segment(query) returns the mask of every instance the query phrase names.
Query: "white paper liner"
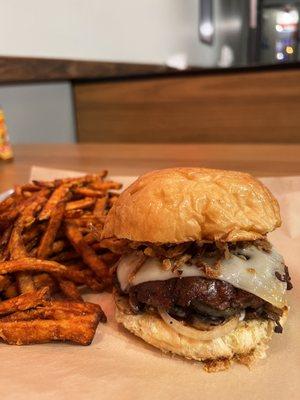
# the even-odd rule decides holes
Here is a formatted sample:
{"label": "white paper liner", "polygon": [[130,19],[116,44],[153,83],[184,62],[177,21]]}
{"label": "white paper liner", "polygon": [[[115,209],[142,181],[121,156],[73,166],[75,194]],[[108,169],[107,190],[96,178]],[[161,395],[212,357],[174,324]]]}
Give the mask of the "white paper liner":
{"label": "white paper liner", "polygon": [[[206,374],[198,363],[163,354],[119,327],[114,319],[114,306],[110,294],[88,295],[89,300],[100,303],[109,318],[106,325],[100,324],[92,345],[88,347],[81,347],[63,344],[50,344],[21,347],[1,345],[0,376],[1,395],[3,399],[57,400],[61,399],[134,400],[138,399],[149,400],[160,399],[164,400],[201,399],[219,400],[252,399],[298,399],[300,391],[300,289],[299,259],[300,254],[300,177],[286,177],[282,178],[261,178],[280,201],[283,226],[269,236],[271,240],[284,256],[291,273],[294,289],[289,296],[291,310],[288,322],[282,335],[275,335],[268,352],[268,358],[257,363],[251,371],[240,365],[234,365],[230,370],[216,374]],[[36,179],[51,179],[70,176],[78,176],[78,172],[54,170],[33,166],[32,177]],[[118,177],[127,186],[135,177]]]}

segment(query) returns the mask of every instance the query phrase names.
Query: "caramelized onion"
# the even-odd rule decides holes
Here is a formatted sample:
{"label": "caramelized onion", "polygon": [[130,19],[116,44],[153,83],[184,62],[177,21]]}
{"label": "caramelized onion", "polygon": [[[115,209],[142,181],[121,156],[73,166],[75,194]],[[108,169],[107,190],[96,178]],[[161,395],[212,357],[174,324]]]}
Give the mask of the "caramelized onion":
{"label": "caramelized onion", "polygon": [[181,322],[173,318],[165,311],[161,309],[158,309],[160,315],[164,322],[178,333],[189,338],[197,340],[202,340],[206,341],[215,339],[226,335],[232,331],[237,327],[239,321],[239,317],[234,317],[227,322],[221,325],[213,327],[211,330],[199,330],[189,326],[185,325]]}
{"label": "caramelized onion", "polygon": [[211,331],[217,325],[214,325],[197,318],[194,318],[191,324],[189,325],[194,328],[201,331]]}

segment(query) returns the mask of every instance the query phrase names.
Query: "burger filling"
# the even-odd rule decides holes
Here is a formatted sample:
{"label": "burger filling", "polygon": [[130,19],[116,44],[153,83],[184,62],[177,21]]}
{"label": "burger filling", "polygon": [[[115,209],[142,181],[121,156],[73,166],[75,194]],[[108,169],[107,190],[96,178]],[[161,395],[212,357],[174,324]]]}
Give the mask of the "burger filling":
{"label": "burger filling", "polygon": [[277,253],[267,240],[257,240],[252,242],[223,243],[219,242],[189,242],[177,245],[172,244],[158,245],[146,243],[123,241],[118,250],[123,253],[116,267],[116,277],[117,287],[120,293],[127,298],[133,313],[158,313],[171,324],[179,322],[197,329],[209,329],[213,327],[222,326],[232,320],[269,319],[275,322],[275,332],[282,332],[280,319],[286,306],[286,291],[292,288],[290,277],[281,255]]}

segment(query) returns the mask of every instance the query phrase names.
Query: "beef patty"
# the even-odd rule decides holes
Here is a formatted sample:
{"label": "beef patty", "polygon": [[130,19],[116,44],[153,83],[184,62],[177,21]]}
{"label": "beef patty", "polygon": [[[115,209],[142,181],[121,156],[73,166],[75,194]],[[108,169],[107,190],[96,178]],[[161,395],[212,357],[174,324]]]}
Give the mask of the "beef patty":
{"label": "beef patty", "polygon": [[257,296],[237,288],[226,282],[214,279],[210,279],[201,277],[186,277],[184,278],[176,278],[160,281],[150,281],[139,284],[130,288],[129,295],[131,304],[138,308],[144,305],[170,310],[178,308],[185,309],[187,308],[192,309],[202,314],[212,315],[216,317],[221,316],[231,315],[243,309],[249,308],[254,310],[262,306],[265,302]]}

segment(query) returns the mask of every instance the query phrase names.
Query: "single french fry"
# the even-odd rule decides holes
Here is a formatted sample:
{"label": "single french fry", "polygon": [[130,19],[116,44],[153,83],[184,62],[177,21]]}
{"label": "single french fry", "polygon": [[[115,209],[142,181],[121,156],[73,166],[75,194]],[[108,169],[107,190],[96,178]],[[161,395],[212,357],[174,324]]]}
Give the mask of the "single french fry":
{"label": "single french fry", "polygon": [[108,171],[104,170],[97,174],[91,174],[83,176],[77,177],[65,178],[61,179],[57,179],[53,181],[45,181],[33,180],[33,183],[39,187],[56,188],[62,185],[66,184],[70,186],[82,185],[87,184],[94,181],[95,180],[101,179],[107,175],[107,172]]}
{"label": "single french fry", "polygon": [[78,316],[83,316],[87,314],[95,314],[99,316],[99,321],[103,323],[107,322],[107,318],[102,309],[98,304],[80,302],[71,300],[55,300],[53,301],[45,301],[42,306],[37,306],[36,308],[23,311],[17,311],[11,314],[5,316],[0,319],[1,322],[24,321],[32,320],[37,318],[48,319],[52,319],[57,320],[66,319]]}
{"label": "single french fry", "polygon": [[74,300],[83,301],[82,297],[76,285],[71,281],[63,279],[59,279],[58,282],[60,288],[62,292],[65,296],[66,298]]}
{"label": "single french fry", "polygon": [[54,190],[44,207],[39,216],[39,220],[41,221],[49,219],[53,210],[57,205],[59,203],[63,201],[66,197],[69,191],[70,187],[69,185],[61,185]]}
{"label": "single french fry", "polygon": [[37,186],[41,189],[42,188],[54,189],[56,186],[55,182],[53,181],[48,181],[32,180],[33,184]]}
{"label": "single french fry", "polygon": [[58,320],[49,320],[41,319],[26,321],[0,322],[0,339],[9,344],[20,345],[24,345],[41,343],[45,343],[53,341],[66,341],[81,345],[89,345],[92,341],[96,331],[99,321],[99,317],[96,313],[83,316],[78,316],[66,319]]}
{"label": "single french fry", "polygon": [[22,258],[26,257],[27,254],[25,246],[22,239],[21,235],[23,228],[22,224],[21,224],[17,222],[14,227],[11,234],[10,240],[8,246],[11,258],[14,259]]}
{"label": "single french fry", "polygon": [[72,313],[80,315],[89,313],[93,314],[94,313],[98,314],[101,323],[107,322],[107,319],[100,305],[98,304],[87,302],[80,302],[72,300],[67,301],[63,300],[51,300],[45,304],[48,310],[52,309],[55,310],[60,310],[66,313],[72,312]]}
{"label": "single french fry", "polygon": [[93,214],[97,217],[101,217],[105,216],[105,211],[107,206],[108,198],[106,195],[105,197],[97,199],[93,212]]}
{"label": "single french fry", "polygon": [[112,181],[102,181],[100,182],[92,182],[89,186],[93,189],[102,191],[113,190],[117,190],[121,189],[123,185],[120,183]]}
{"label": "single french fry", "polygon": [[[16,260],[27,256],[27,252],[21,236],[23,228],[23,220],[21,216],[14,227],[11,236],[10,241],[8,246],[10,254],[12,260]],[[16,277],[17,283],[19,290],[22,294],[34,291],[35,289],[34,283],[31,276],[26,273],[22,272],[18,272]],[[27,219],[27,214],[26,217]]]}
{"label": "single french fry", "polygon": [[80,209],[73,209],[75,210],[71,210],[65,211],[65,213],[64,217],[67,219],[76,219],[82,217],[84,214],[84,210]]}
{"label": "single french fry", "polygon": [[13,226],[11,225],[5,230],[0,240],[0,261],[5,261],[8,255],[9,251],[8,246],[7,248],[10,239],[12,230],[13,230]]}
{"label": "single french fry", "polygon": [[90,174],[86,175],[78,177],[74,177],[59,179],[55,180],[55,183],[58,185],[65,184],[69,184],[73,185],[73,186],[86,184],[93,181],[94,179],[98,179],[99,175],[97,174]]}
{"label": "single french fry", "polygon": [[91,189],[84,187],[76,187],[72,189],[73,193],[86,197],[95,198],[100,198],[104,196],[106,192],[102,191]]}
{"label": "single french fry", "polygon": [[39,246],[37,253],[37,257],[41,259],[46,258],[52,253],[53,247],[53,243],[55,239],[57,233],[61,225],[64,214],[66,204],[64,202],[60,202],[52,211],[50,219]]}
{"label": "single french fry", "polygon": [[27,191],[30,192],[40,191],[41,190],[40,186],[39,186],[34,183],[26,183],[21,186],[21,192]]}
{"label": "single french fry", "polygon": [[78,200],[72,201],[67,203],[66,207],[66,211],[68,211],[80,209],[84,209],[92,207],[95,203],[95,198],[93,198],[85,197],[85,198]]}
{"label": "single french fry", "polygon": [[0,275],[4,275],[9,273],[34,271],[35,272],[47,272],[54,275],[59,277],[63,277],[72,281],[79,284],[86,284],[87,280],[87,276],[84,271],[72,269],[54,261],[42,260],[27,257],[22,259],[0,262]]}
{"label": "single french fry", "polygon": [[33,258],[26,257],[18,259],[6,261],[0,263],[0,275],[3,275],[9,273],[35,271],[40,272],[38,271],[46,272],[62,274],[68,269],[64,266],[54,261],[42,260],[37,259]]}
{"label": "single french fry", "polygon": [[83,237],[79,229],[74,225],[70,224],[66,224],[65,228],[66,230],[66,234],[71,243],[79,254],[80,254],[85,263],[94,271],[97,276],[104,280],[108,280],[109,276],[109,272],[107,267],[104,262],[100,259],[92,248],[85,242]]}
{"label": "single french fry", "polygon": [[10,314],[16,311],[25,310],[35,307],[44,303],[49,297],[49,292],[47,288],[42,289],[29,293],[19,295],[19,296],[0,302],[0,315]]}

